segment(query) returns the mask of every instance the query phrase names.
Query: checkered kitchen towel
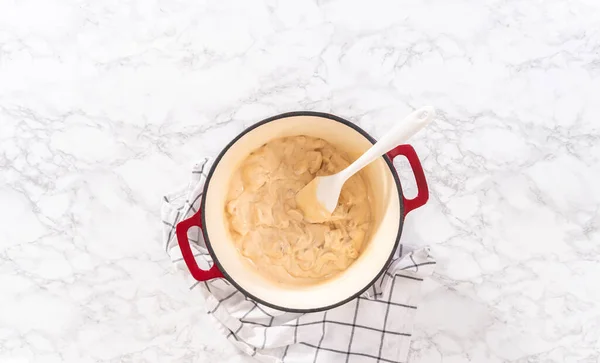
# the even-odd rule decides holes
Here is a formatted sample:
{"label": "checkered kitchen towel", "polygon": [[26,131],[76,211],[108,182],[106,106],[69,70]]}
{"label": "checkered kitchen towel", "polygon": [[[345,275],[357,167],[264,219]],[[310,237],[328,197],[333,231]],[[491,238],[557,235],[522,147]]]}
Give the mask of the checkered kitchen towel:
{"label": "checkered kitchen towel", "polygon": [[[162,213],[164,247],[171,259],[190,281],[191,288],[203,295],[207,312],[214,317],[218,329],[235,345],[261,362],[276,363],[310,362],[319,363],[406,362],[408,354],[414,317],[420,297],[420,290],[423,279],[432,273],[435,263],[427,248],[414,251],[400,245],[384,275],[361,296],[339,307],[323,312],[302,314],[279,311],[259,304],[246,297],[224,279],[214,279],[204,283],[193,282],[181,255],[175,236],[175,224],[194,214],[199,208],[203,185],[210,162],[207,158],[193,167],[191,182],[187,187],[165,196]],[[207,269],[213,264],[198,228],[192,228],[189,234],[193,249],[200,268]]]}

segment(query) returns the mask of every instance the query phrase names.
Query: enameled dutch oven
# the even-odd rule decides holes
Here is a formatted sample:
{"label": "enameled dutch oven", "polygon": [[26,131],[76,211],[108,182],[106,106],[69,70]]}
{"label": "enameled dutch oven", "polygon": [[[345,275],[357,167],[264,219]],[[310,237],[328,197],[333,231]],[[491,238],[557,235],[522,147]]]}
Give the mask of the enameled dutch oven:
{"label": "enameled dutch oven", "polygon": [[[193,277],[200,282],[217,278],[225,278],[247,296],[262,304],[276,309],[293,312],[311,312],[329,309],[345,303],[364,292],[383,273],[399,243],[405,216],[411,211],[424,205],[428,199],[428,189],[423,169],[414,149],[409,145],[400,145],[365,168],[365,178],[371,190],[373,223],[370,237],[357,260],[345,270],[332,278],[316,284],[307,286],[290,286],[277,283],[259,274],[250,261],[239,253],[228,231],[228,223],[224,211],[230,178],[235,170],[251,152],[273,139],[289,136],[305,135],[324,139],[353,158],[357,158],[377,141],[358,126],[337,116],[315,112],[291,112],[268,118],[248,128],[227,145],[214,162],[205,183],[201,205],[198,213],[176,225],[176,235],[186,264]],[[200,269],[195,261],[186,232],[193,226],[200,226],[208,250],[215,264],[207,271]],[[399,154],[407,158],[414,174],[418,190],[416,198],[408,199],[403,196],[401,183],[392,162]]]}

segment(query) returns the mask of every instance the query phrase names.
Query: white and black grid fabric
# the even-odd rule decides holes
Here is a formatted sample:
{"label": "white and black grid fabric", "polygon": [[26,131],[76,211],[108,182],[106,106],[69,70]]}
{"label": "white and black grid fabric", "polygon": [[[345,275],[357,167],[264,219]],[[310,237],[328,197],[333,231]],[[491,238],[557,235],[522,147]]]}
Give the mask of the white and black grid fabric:
{"label": "white and black grid fabric", "polygon": [[[272,363],[338,363],[406,362],[407,358],[415,314],[420,298],[420,290],[423,279],[432,274],[435,263],[427,248],[414,251],[400,245],[385,273],[361,296],[339,307],[323,312],[301,314],[284,312],[261,305],[246,297],[227,281],[221,278],[202,283],[194,282],[185,265],[175,235],[176,224],[194,214],[199,209],[203,185],[211,162],[207,158],[193,167],[190,185],[164,197],[162,214],[164,248],[171,259],[190,281],[191,289],[198,292],[204,297],[206,310],[215,320],[217,328],[235,345],[261,362]],[[198,228],[192,228],[189,233],[192,249],[201,269],[208,269],[213,263]]]}

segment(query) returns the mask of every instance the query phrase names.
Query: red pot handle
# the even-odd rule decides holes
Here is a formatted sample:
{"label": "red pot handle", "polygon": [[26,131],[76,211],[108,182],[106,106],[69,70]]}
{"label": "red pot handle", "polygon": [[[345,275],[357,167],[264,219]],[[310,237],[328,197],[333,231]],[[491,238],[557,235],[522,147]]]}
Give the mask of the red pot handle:
{"label": "red pot handle", "polygon": [[429,192],[427,183],[423,169],[419,159],[414,149],[411,145],[400,145],[387,153],[388,157],[392,160],[399,155],[405,156],[408,160],[416,180],[417,188],[417,196],[411,200],[403,197],[404,201],[405,216],[406,215],[413,210],[423,206],[428,200],[429,196]]}
{"label": "red pot handle", "polygon": [[196,261],[190,245],[187,233],[189,229],[194,226],[202,228],[201,219],[201,215],[200,210],[189,218],[182,221],[176,225],[176,234],[179,246],[181,250],[183,258],[193,278],[199,281],[205,281],[217,278],[223,277],[223,275],[215,263],[209,270],[204,270],[200,269]]}

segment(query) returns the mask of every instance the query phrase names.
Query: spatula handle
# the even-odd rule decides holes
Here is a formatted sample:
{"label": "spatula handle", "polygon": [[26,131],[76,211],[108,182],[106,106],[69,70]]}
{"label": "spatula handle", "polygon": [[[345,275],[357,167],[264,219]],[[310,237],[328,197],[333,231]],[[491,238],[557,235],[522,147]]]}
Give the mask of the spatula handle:
{"label": "spatula handle", "polygon": [[434,107],[427,106],[418,109],[410,114],[403,120],[399,122],[375,144],[347,168],[343,172],[343,176],[345,180],[378,158],[398,145],[403,143],[433,120],[435,113]]}

